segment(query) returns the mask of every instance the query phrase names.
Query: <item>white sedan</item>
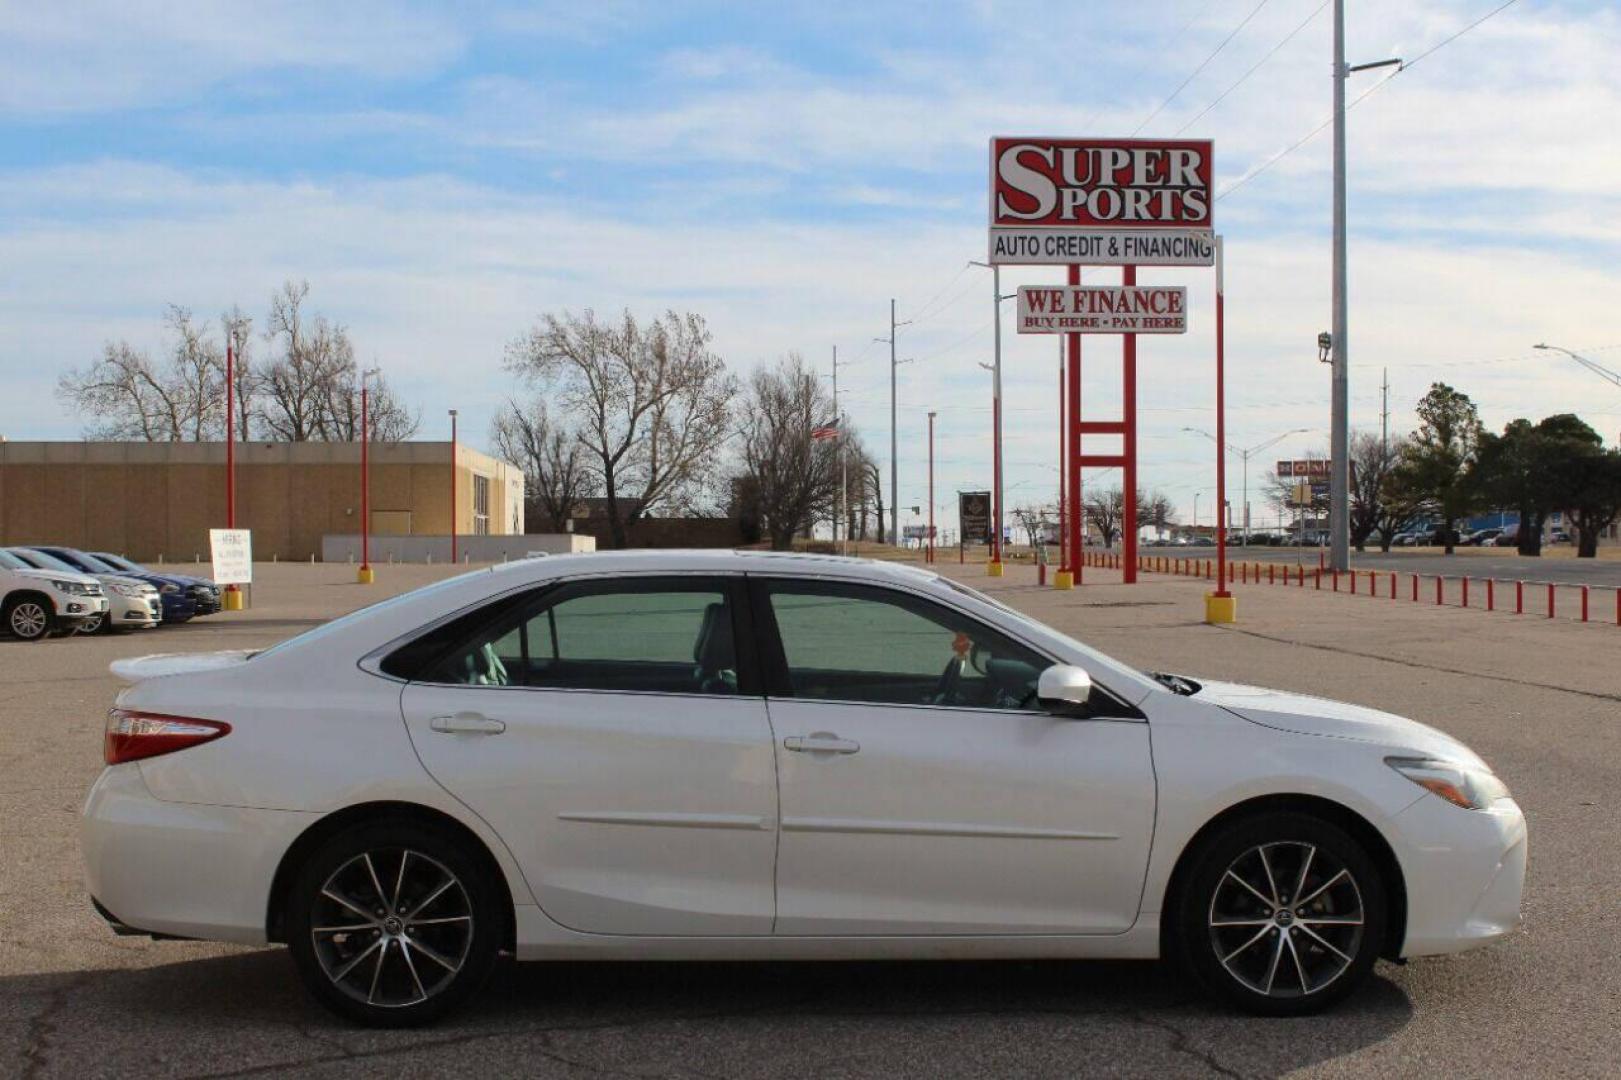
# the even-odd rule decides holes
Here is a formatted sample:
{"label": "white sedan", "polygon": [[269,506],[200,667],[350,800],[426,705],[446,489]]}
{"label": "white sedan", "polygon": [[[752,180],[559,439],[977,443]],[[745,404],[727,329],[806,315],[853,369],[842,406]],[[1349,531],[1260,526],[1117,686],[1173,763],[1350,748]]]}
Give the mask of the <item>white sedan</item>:
{"label": "white sedan", "polygon": [[1481,759],[1450,736],[1398,716],[1298,695],[1135,670],[961,585],[913,568],[825,557],[703,552],[641,552],[541,558],[463,575],[356,612],[262,652],[153,657],[113,665],[129,681],[107,723],[106,767],[84,807],[82,838],[91,897],[117,931],[288,946],[300,975],[321,1002],[365,1024],[414,1025],[439,1016],[474,994],[503,950],[521,959],[1172,958],[1215,995],[1249,1011],[1287,1015],[1323,1008],[1354,990],[1378,959],[1451,953],[1496,940],[1517,927],[1527,848],[1523,813]]}

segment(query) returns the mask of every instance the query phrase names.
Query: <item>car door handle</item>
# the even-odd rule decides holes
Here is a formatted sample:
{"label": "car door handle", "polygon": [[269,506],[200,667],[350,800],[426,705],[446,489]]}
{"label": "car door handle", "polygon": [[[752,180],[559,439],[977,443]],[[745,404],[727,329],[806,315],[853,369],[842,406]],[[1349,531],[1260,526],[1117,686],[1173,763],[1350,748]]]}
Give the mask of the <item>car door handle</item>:
{"label": "car door handle", "polygon": [[797,752],[839,754],[854,754],[860,750],[860,744],[854,740],[844,739],[828,732],[818,732],[807,736],[791,736],[784,739],[783,744],[786,750]]}
{"label": "car door handle", "polygon": [[481,734],[490,735],[502,733],[507,729],[505,723],[476,712],[464,712],[434,717],[430,720],[430,727],[434,732],[457,734]]}

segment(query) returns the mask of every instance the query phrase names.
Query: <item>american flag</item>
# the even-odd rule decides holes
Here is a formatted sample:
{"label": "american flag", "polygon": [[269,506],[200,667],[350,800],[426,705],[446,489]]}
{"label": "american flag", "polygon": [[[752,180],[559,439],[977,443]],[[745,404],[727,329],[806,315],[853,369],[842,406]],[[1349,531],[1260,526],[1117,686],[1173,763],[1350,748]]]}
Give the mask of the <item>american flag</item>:
{"label": "american flag", "polygon": [[821,441],[831,440],[839,438],[839,422],[837,418],[812,428],[811,434],[812,440]]}

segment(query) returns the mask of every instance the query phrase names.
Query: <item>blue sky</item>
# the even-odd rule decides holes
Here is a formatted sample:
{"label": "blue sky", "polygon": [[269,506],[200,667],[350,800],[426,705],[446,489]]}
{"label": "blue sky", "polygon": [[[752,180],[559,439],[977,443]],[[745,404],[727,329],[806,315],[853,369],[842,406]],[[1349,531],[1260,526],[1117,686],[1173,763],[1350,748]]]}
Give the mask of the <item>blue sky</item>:
{"label": "blue sky", "polygon": [[[937,492],[988,484],[990,280],[966,260],[983,257],[986,139],[994,133],[1191,135],[1215,139],[1218,191],[1240,180],[1320,124],[1329,111],[1329,14],[1321,0],[1169,0],[1128,4],[673,4],[23,4],[0,0],[0,380],[0,433],[11,439],[74,438],[80,427],[52,394],[56,376],[118,337],[160,352],[162,309],[172,301],[209,317],[236,302],[258,318],[284,277],[308,278],[314,307],[350,327],[358,349],[424,408],[424,437],[442,436],[444,408],[458,406],[473,444],[512,387],[500,369],[502,348],[544,310],[693,309],[709,318],[719,352],[740,372],[796,349],[821,365],[838,344],[851,416],[872,447],[888,451],[887,312],[891,295],[912,324],[901,335],[902,505],[922,502],[924,415],[940,412]],[[1546,338],[1621,367],[1615,299],[1620,289],[1621,19],[1612,4],[1523,0],[1381,86],[1350,114],[1354,422],[1378,425],[1380,369],[1390,369],[1392,426],[1403,429],[1428,382],[1442,377],[1474,395],[1489,423],[1574,409],[1613,439],[1621,426],[1621,391],[1529,347]],[[1292,428],[1327,428],[1327,379],[1312,342],[1328,322],[1328,140],[1325,133],[1279,160],[1216,204],[1229,252],[1230,436],[1246,446]],[[1144,279],[1190,285],[1193,331],[1143,346],[1143,479],[1209,520],[1211,444],[1181,428],[1211,426],[1209,272],[1144,271]],[[1047,498],[1052,485],[1054,342],[1017,338],[1005,327],[1010,504]],[[1349,58],[1416,57],[1498,5],[1500,0],[1351,4]],[[1118,346],[1088,343],[1086,403],[1106,419],[1118,398]],[[1038,268],[1004,275],[1004,288],[1057,279]],[[1280,443],[1285,455],[1321,444],[1322,430]],[[1353,96],[1389,76],[1357,75]]]}

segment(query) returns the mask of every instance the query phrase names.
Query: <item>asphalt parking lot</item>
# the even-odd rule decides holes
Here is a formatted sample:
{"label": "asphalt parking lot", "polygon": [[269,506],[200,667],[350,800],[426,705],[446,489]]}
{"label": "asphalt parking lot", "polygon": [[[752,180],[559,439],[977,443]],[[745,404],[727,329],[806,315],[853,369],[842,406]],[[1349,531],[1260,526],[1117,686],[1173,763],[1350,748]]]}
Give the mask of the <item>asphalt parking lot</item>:
{"label": "asphalt parking lot", "polygon": [[1214,1009],[1149,963],[503,965],[482,999],[441,1026],[411,1033],[349,1028],[306,999],[282,950],[115,938],[91,911],[80,881],[76,812],[99,767],[103,716],[117,689],[106,664],[120,655],[264,646],[363,603],[444,576],[444,567],[381,567],[377,586],[352,586],[352,567],[261,566],[253,609],[136,636],[0,644],[0,1063],[0,1073],[19,1076],[466,1075],[725,1077],[1613,1075],[1621,1068],[1621,628],[1407,604],[1357,603],[1307,590],[1243,591],[1237,626],[1212,629],[1199,621],[1203,582],[1157,576],[1127,588],[1109,571],[1086,570],[1087,587],[1063,595],[1037,586],[1029,566],[986,580],[978,567],[941,567],[1103,649],[1142,666],[1279,686],[1390,709],[1445,728],[1472,744],[1506,779],[1531,819],[1531,863],[1523,930],[1503,944],[1460,956],[1381,966],[1368,989],[1328,1016],[1285,1021],[1248,1019]]}

